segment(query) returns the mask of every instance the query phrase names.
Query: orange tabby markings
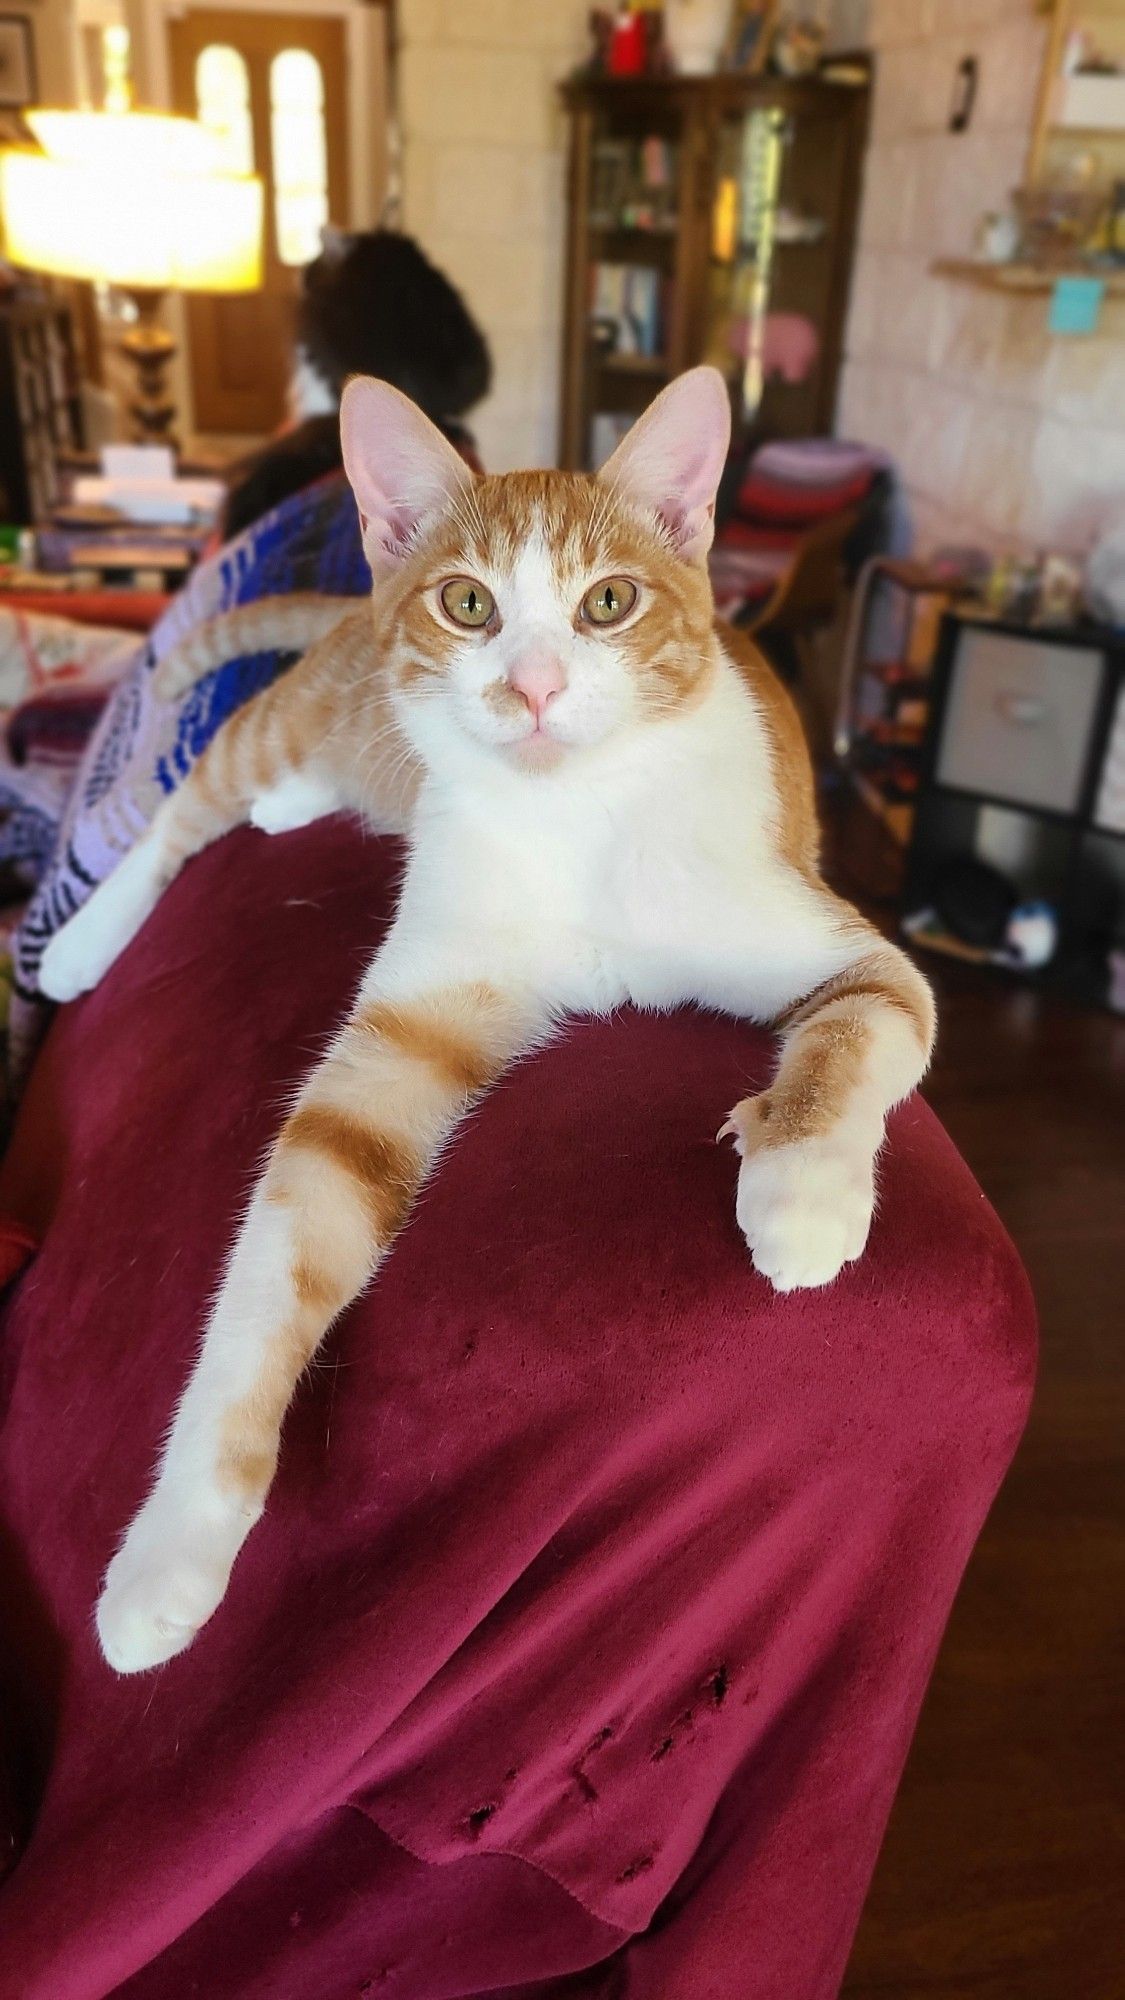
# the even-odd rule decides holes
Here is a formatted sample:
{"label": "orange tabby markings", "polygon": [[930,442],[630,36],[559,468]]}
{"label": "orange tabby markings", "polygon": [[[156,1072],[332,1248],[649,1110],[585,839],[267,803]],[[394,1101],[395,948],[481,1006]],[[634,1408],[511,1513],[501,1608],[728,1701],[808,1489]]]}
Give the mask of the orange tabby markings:
{"label": "orange tabby markings", "polygon": [[888,948],[885,958],[873,956],[824,984],[805,1000],[781,1016],[777,1026],[795,1027],[823,1008],[841,1000],[872,1001],[898,1010],[910,1021],[923,1048],[928,1049],[934,1034],[935,1012],[931,991],[925,981],[899,953]]}
{"label": "orange tabby markings", "polygon": [[341,1302],[341,1286],[338,1278],[314,1263],[307,1257],[298,1257],[294,1263],[292,1271],[294,1289],[298,1302],[319,1312],[333,1313]]}
{"label": "orange tabby markings", "polygon": [[741,1140],[744,1157],[760,1147],[775,1147],[828,1134],[839,1119],[862,1078],[863,1061],[869,1039],[866,1024],[859,1015],[848,1014],[812,1024],[804,1030],[792,1063],[763,1094],[743,1102],[732,1115],[731,1123]]}
{"label": "orange tabby markings", "polygon": [[359,1022],[363,1029],[389,1043],[402,1055],[411,1060],[423,1062],[439,1072],[458,1095],[474,1095],[485,1088],[496,1074],[497,1062],[474,1041],[435,1013],[388,1002],[375,1002],[360,1013]]}
{"label": "orange tabby markings", "polygon": [[424,1172],[425,1160],[405,1142],[370,1127],[362,1121],[332,1107],[312,1102],[297,1109],[284,1124],[279,1142],[280,1146],[305,1148],[323,1154],[362,1191],[379,1242],[387,1242],[402,1225]]}

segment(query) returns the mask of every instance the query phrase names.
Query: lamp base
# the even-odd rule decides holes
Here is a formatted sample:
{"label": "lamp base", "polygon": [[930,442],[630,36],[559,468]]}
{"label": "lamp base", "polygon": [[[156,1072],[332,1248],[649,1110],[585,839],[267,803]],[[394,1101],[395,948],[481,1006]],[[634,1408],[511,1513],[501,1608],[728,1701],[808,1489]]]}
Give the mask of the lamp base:
{"label": "lamp base", "polygon": [[120,346],[136,370],[136,389],[129,406],[134,441],[173,445],[177,442],[173,428],[175,408],[167,386],[166,369],[177,350],[175,341],[158,317],[164,293],[156,289],[129,287],[126,292],[137,308],[137,322],[122,335]]}

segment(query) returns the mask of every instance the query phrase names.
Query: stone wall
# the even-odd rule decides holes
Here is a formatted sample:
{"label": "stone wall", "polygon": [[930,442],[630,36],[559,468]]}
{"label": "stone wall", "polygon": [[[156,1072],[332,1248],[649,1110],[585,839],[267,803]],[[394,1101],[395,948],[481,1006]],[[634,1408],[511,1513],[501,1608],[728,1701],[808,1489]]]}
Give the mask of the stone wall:
{"label": "stone wall", "polygon": [[[820,0],[835,45],[873,47],[878,67],[838,428],[886,447],[902,469],[922,545],[970,538],[996,546],[1049,545],[1082,551],[1109,509],[1125,504],[1125,300],[1108,302],[1093,338],[1052,338],[1044,297],[1007,298],[931,273],[935,258],[968,254],[979,214],[1003,204],[1024,173],[1046,26],[1035,0]],[[556,447],[564,242],[564,125],[555,88],[586,46],[587,0],[400,0],[404,218],[465,293],[493,342],[497,386],[476,420],[486,460],[494,468],[553,459]],[[957,64],[970,52],[980,62],[980,88],[969,131],[951,135],[948,118]]]}
{"label": "stone wall", "polygon": [[[993,547],[1051,546],[1082,553],[1107,513],[1125,510],[1125,300],[1107,301],[1094,337],[1054,337],[1048,332],[1045,296],[1006,297],[931,272],[935,258],[968,255],[980,213],[1003,206],[1024,175],[1047,25],[1033,0],[871,0],[866,37],[877,53],[878,69],[838,429],[885,446],[902,468],[921,544],[973,540]],[[947,130],[956,64],[969,53],[980,60],[980,85],[970,129],[960,136]]]}
{"label": "stone wall", "polygon": [[553,462],[556,453],[564,246],[565,126],[555,87],[585,49],[588,0],[400,0],[400,95],[404,222],[461,290],[489,336],[495,367],[495,391],[473,420],[487,465],[495,471],[519,464]]}
{"label": "stone wall", "polygon": [[[556,89],[587,49],[590,0],[398,0],[404,223],[457,283],[490,337],[495,363],[495,390],[473,420],[487,462],[493,469],[554,460],[557,446],[564,251],[565,126]],[[866,13],[866,0],[815,0],[803,10],[820,14],[836,43],[856,45]]]}

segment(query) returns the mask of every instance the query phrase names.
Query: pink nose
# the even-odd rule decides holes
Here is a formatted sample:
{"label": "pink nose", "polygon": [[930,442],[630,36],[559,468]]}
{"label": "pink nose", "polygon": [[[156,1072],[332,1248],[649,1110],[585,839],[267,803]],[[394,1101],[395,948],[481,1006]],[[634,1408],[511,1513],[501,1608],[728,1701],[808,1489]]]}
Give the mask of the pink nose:
{"label": "pink nose", "polygon": [[560,662],[550,654],[529,654],[520,659],[508,674],[509,685],[523,697],[537,725],[541,724],[547,707],[552,698],[566,687],[565,672]]}

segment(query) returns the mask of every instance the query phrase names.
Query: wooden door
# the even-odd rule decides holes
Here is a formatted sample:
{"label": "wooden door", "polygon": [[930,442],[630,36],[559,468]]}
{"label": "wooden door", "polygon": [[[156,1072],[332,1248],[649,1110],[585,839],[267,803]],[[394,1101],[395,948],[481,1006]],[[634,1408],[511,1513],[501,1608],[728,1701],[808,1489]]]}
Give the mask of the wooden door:
{"label": "wooden door", "polygon": [[202,117],[220,131],[233,166],[260,172],[266,186],[263,285],[258,294],[187,297],[194,422],[198,432],[270,432],[282,419],[290,364],[293,308],[300,267],[317,254],[320,222],[344,223],[347,216],[347,118],[344,20],[338,17],[193,9],[168,23],[174,104],[184,114]]}

